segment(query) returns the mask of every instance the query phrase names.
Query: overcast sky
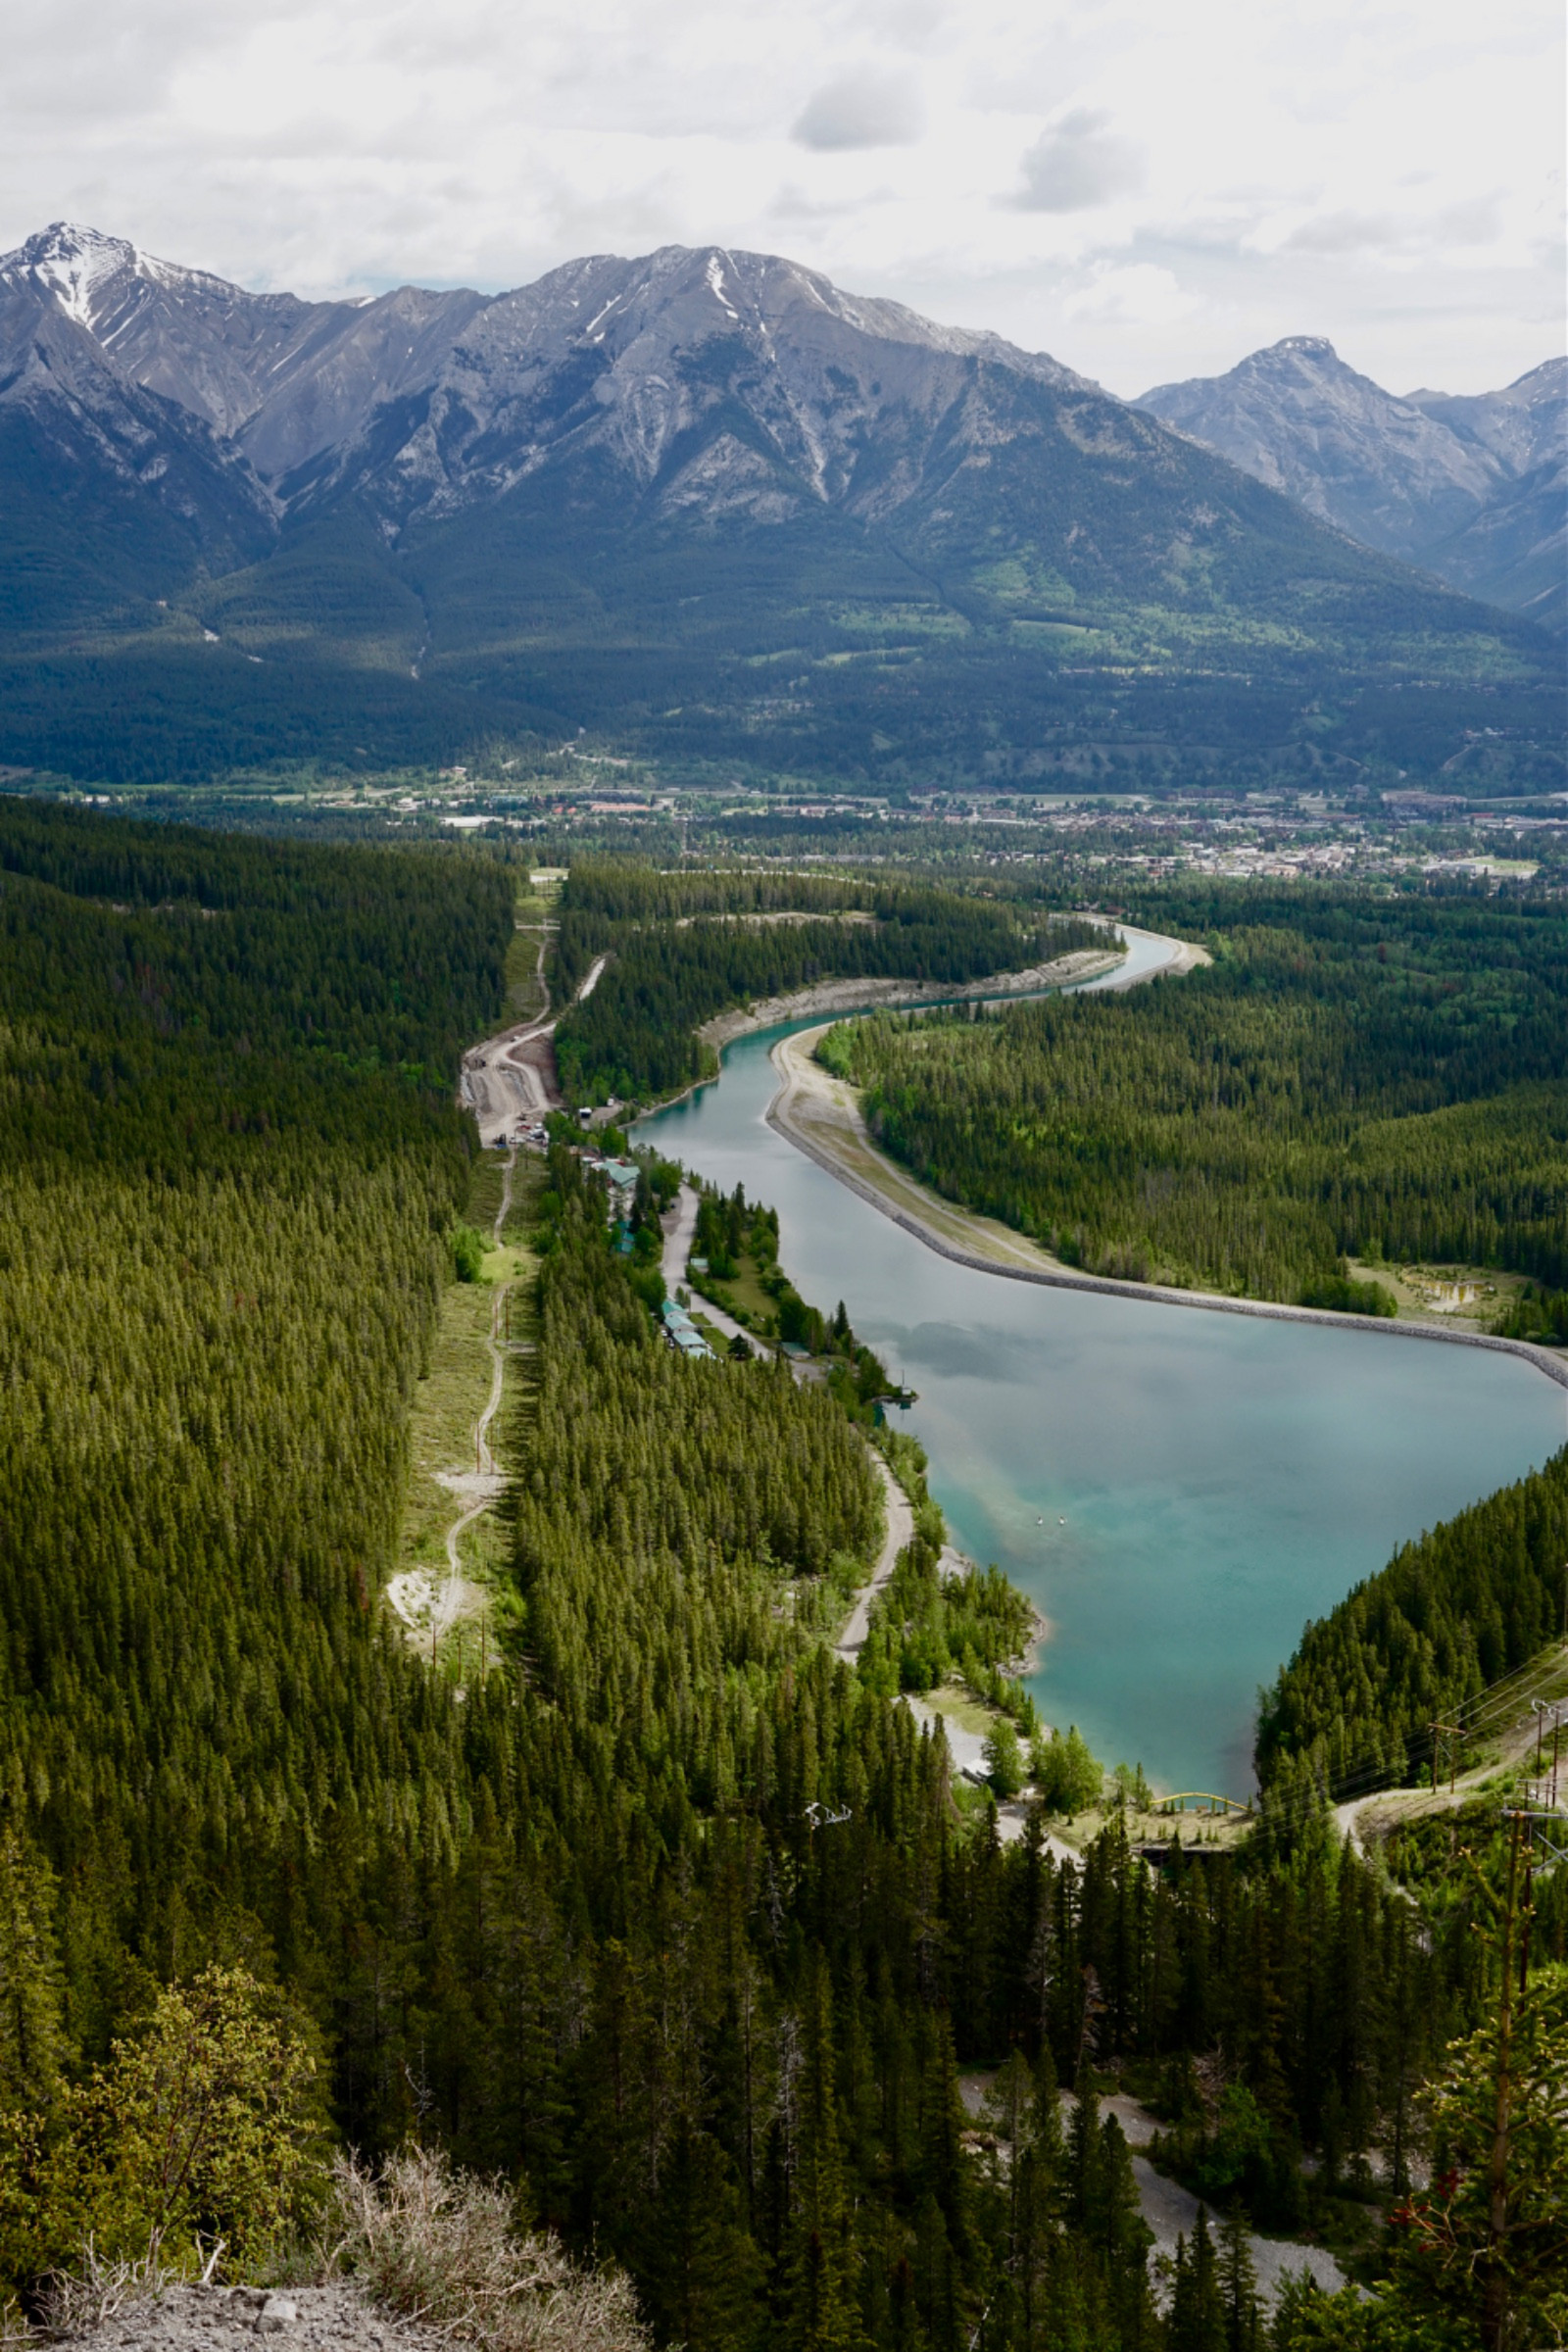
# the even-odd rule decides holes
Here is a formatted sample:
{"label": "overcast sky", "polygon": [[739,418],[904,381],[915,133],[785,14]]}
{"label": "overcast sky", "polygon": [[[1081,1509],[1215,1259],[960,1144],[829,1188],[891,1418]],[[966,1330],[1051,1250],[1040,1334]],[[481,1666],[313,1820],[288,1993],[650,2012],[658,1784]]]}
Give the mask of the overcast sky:
{"label": "overcast sky", "polygon": [[315,0],[308,10],[258,0],[55,0],[9,13],[0,99],[0,245],[66,217],[253,286],[321,293],[415,282],[513,286],[579,254],[712,242],[789,254],[844,284],[1049,351],[1123,394],[1229,365],[1286,333],[1326,333],[1346,359],[1393,389],[1477,390],[1505,382],[1563,347],[1564,64],[1558,0]]}

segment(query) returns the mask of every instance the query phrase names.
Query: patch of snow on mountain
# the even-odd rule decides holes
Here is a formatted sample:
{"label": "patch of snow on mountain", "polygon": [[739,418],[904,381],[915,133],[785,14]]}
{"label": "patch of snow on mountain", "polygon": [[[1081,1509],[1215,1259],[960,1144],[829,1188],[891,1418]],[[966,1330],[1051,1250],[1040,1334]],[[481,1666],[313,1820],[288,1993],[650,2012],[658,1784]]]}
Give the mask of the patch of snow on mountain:
{"label": "patch of snow on mountain", "polygon": [[710,256],[707,268],[707,281],[711,291],[731,318],[739,321],[739,315],[730,303],[724,291],[723,268],[719,257],[715,254]]}
{"label": "patch of snow on mountain", "polygon": [[125,268],[136,269],[140,259],[133,245],[71,222],[58,222],[24,251],[36,276],[53,291],[62,308],[77,323],[91,330],[94,322],[92,299],[96,286]]}

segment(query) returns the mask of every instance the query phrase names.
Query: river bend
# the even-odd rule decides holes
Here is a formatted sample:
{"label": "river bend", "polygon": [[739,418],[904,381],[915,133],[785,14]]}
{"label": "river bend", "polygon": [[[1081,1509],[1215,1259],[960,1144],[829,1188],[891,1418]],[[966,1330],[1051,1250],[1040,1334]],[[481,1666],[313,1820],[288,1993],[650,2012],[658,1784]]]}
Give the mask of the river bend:
{"label": "river bend", "polygon": [[[1458,1346],[1392,1345],[1355,1330],[1209,1313],[1139,1299],[1020,1284],[944,1259],[847,1189],[767,1125],[773,1044],[806,1021],[754,1032],[727,1048],[719,1079],[639,1124],[636,1135],[731,1191],[736,1183],[779,1210],[782,1259],[804,1296],[828,1309],[842,1297],[858,1331],[920,1397],[904,1418],[929,1452],[932,1484],[957,1543],[979,1560],[996,1560],[1034,1599],[1054,1629],[1030,1687],[1048,1722],[1075,1722],[1105,1761],[1141,1761],[1159,1786],[1247,1791],[1255,1695],[1294,1646],[1305,1619],[1331,1606],[1405,1540],[1543,1462],[1568,1435],[1568,1396],[1523,1359]],[[1170,944],[1135,933],[1127,966],[1091,986],[1125,986],[1165,962]]]}

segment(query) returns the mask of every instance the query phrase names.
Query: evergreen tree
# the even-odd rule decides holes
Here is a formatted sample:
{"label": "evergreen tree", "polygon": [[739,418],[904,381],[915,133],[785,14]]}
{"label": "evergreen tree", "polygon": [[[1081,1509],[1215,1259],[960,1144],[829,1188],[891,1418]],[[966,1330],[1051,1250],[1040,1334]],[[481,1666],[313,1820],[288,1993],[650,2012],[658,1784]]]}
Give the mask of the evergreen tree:
{"label": "evergreen tree", "polygon": [[843,2172],[833,2038],[831,1990],[825,1967],[816,1959],[809,1968],[801,2022],[800,2061],[791,2150],[790,2213],[782,2259],[782,2305],[776,2340],[796,2352],[858,2352],[863,2341],[853,2232]]}
{"label": "evergreen tree", "polygon": [[1228,2352],[1227,2317],[1205,2207],[1199,2205],[1190,2247],[1184,2238],[1178,2238],[1172,2296],[1167,2328],[1167,2352]]}
{"label": "evergreen tree", "polygon": [[1245,2216],[1240,2205],[1232,2205],[1221,2227],[1218,2263],[1219,2284],[1224,2308],[1226,2352],[1258,2352],[1262,2341],[1262,2322],[1254,2268]]}
{"label": "evergreen tree", "polygon": [[63,2025],[63,1983],[55,1932],[56,1889],[54,1876],[45,1860],[12,1823],[0,1828],[0,2116],[22,2110],[46,2111],[53,2104],[67,2048]]}
{"label": "evergreen tree", "polygon": [[662,2166],[659,2197],[648,2217],[647,2251],[640,2266],[650,2316],[666,2339],[697,2352],[730,2352],[755,2340],[761,2269],[757,2249],[745,2223],[740,2196],[729,2163],[717,2142],[683,2116],[676,2126]]}

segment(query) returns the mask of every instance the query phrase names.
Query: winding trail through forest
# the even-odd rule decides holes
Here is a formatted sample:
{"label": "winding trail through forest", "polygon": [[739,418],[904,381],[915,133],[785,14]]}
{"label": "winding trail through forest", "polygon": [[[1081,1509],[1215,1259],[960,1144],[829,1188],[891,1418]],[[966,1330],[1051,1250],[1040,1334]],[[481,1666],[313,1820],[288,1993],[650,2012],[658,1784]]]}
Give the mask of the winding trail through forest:
{"label": "winding trail through forest", "polygon": [[858,1660],[867,1639],[871,1606],[891,1579],[900,1553],[912,1540],[915,1531],[912,1505],[882,1455],[869,1448],[871,1461],[882,1481],[885,1497],[885,1534],[869,1582],[859,1589],[854,1607],[836,1645],[836,1654],[853,1665]]}
{"label": "winding trail through forest", "polygon": [[[430,1641],[433,1656],[436,1645],[466,1612],[466,1599],[471,1589],[463,1572],[461,1539],[504,1492],[506,1481],[489,1445],[489,1432],[502,1403],[505,1378],[502,1327],[512,1284],[496,1286],[486,1345],[493,1365],[490,1393],[473,1429],[474,1469],[437,1474],[438,1482],[462,1501],[464,1506],[445,1534],[448,1576],[437,1590],[424,1570],[410,1570],[390,1580],[387,1590],[389,1602],[411,1632]],[[500,1249],[506,1220],[512,1205],[517,1150],[514,1146],[505,1162],[501,1201],[492,1227],[492,1244]]]}

